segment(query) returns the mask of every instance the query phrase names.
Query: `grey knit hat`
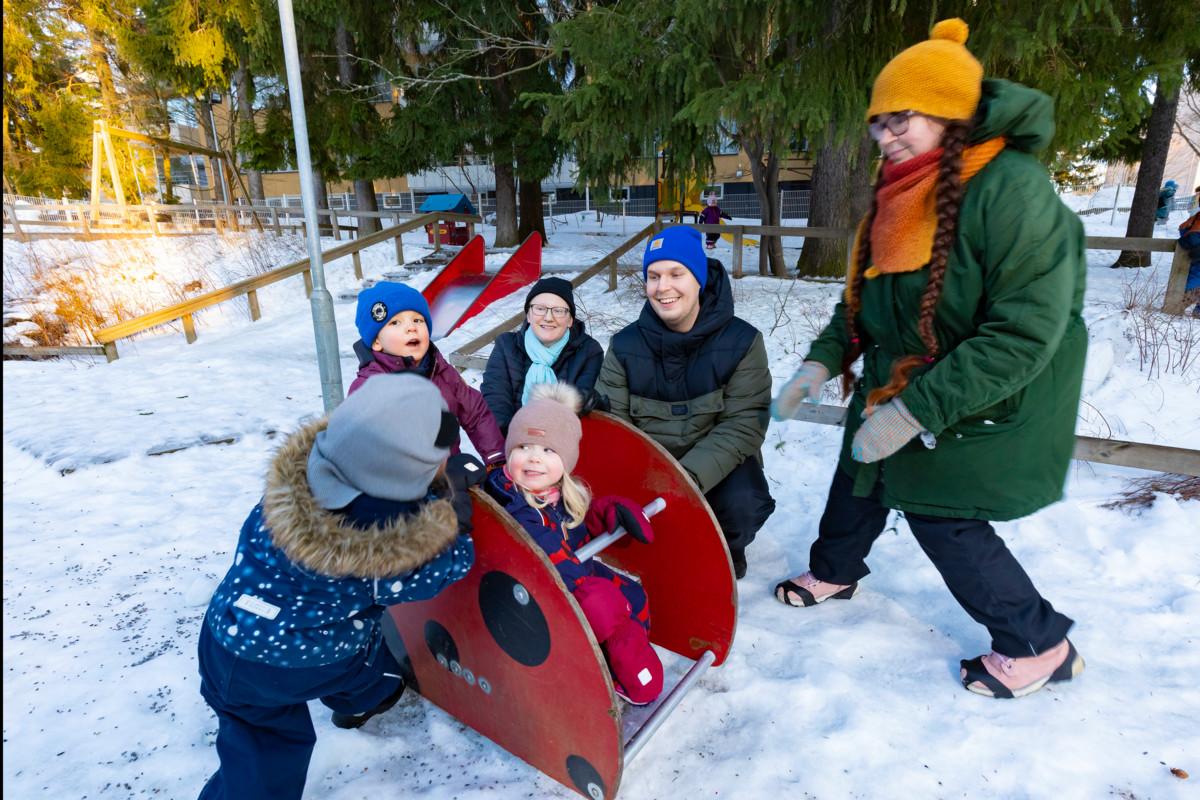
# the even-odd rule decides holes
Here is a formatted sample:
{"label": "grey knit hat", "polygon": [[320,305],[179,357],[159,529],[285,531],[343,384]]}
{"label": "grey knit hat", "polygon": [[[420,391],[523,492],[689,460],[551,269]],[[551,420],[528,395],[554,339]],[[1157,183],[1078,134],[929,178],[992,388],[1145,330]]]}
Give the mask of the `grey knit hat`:
{"label": "grey knit hat", "polygon": [[329,415],[327,428],[317,435],[308,459],[307,478],[314,497],[320,506],[327,509],[341,509],[362,494],[395,501],[410,501],[424,497],[441,463],[449,456],[449,445],[437,446],[447,438],[442,430],[447,405],[437,387],[427,379],[413,374],[385,374],[371,377]]}

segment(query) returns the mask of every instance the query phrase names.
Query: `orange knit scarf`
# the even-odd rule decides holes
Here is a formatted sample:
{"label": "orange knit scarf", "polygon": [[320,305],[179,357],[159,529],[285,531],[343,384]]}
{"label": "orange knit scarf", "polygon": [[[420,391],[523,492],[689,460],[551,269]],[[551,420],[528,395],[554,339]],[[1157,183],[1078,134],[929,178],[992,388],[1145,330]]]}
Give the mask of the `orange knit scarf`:
{"label": "orange knit scarf", "polygon": [[[876,193],[876,211],[870,233],[872,264],[865,273],[868,279],[884,274],[917,271],[929,263],[937,225],[936,188],[941,149],[893,167],[885,166],[885,182]],[[1004,137],[997,137],[963,149],[961,178],[965,184],[993,159],[1005,146]],[[857,270],[857,254],[864,231],[865,219],[859,225],[850,265],[847,284],[847,298]]]}

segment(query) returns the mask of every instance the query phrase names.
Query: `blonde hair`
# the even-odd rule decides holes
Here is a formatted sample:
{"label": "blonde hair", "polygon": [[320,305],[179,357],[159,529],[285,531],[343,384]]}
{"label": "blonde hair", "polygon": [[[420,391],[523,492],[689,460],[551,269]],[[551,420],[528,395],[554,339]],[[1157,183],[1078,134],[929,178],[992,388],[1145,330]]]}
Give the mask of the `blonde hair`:
{"label": "blonde hair", "polygon": [[[569,517],[569,527],[576,527],[582,524],[590,506],[591,498],[591,491],[584,482],[572,476],[564,464],[564,472],[559,484],[562,503]],[[530,403],[536,400],[551,401],[565,406],[572,415],[577,415],[582,407],[582,395],[574,386],[561,382],[551,384],[538,384],[531,388]],[[539,510],[543,509],[549,504],[518,485],[524,498],[530,505]],[[514,441],[511,437],[506,444],[506,451],[510,450],[508,444]],[[510,438],[513,431],[510,427]]]}
{"label": "blonde hair", "polygon": [[[569,527],[577,527],[582,524],[590,507],[591,499],[591,493],[589,487],[581,480],[575,478],[565,471],[559,483],[561,500],[569,518]],[[544,509],[549,503],[534,495],[529,491],[518,485],[527,503],[538,510]]]}

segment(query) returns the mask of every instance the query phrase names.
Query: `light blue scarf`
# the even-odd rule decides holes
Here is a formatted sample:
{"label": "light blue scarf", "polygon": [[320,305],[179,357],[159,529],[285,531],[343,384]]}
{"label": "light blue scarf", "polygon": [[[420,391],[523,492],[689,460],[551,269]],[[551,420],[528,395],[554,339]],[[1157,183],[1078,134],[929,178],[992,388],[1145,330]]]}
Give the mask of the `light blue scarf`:
{"label": "light blue scarf", "polygon": [[522,406],[527,404],[533,387],[537,384],[555,384],[559,380],[551,367],[562,352],[570,338],[570,329],[566,331],[561,339],[548,347],[539,340],[531,327],[527,327],[524,336],[524,347],[531,360],[531,365],[527,369],[521,401]]}

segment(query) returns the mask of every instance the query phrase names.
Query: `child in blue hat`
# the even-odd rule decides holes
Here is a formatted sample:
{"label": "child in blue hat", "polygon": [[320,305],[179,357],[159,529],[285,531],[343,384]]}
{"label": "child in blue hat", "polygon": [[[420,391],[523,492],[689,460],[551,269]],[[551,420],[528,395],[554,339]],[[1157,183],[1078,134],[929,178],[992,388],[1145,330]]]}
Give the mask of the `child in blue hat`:
{"label": "child in blue hat", "polygon": [[[373,375],[413,372],[429,379],[436,385],[483,460],[489,467],[504,461],[504,439],[492,414],[480,392],[466,384],[459,372],[448,363],[430,339],[430,311],[427,301],[420,292],[405,284],[385,281],[361,292],[358,297],[356,325],[362,339],[353,346],[359,358],[359,371],[349,390],[352,395]],[[452,452],[460,450],[456,442]]]}

